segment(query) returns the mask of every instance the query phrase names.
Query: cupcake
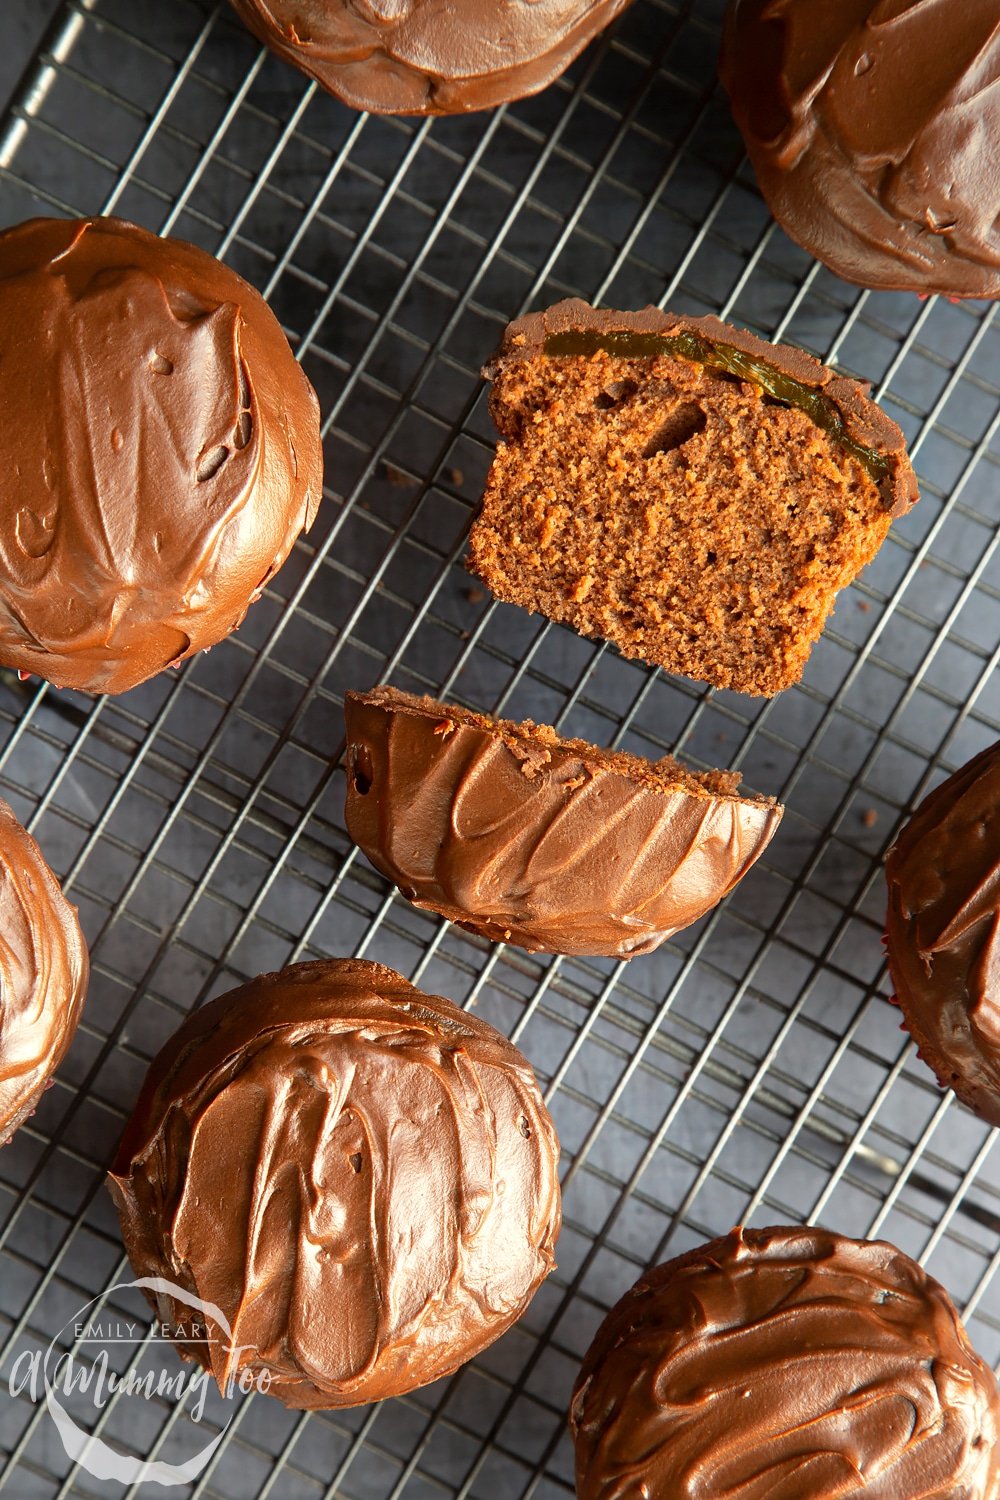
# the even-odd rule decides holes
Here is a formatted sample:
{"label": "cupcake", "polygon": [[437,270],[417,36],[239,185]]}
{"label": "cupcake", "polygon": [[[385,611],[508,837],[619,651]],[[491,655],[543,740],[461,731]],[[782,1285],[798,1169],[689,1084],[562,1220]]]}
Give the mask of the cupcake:
{"label": "cupcake", "polygon": [[6,1143],[20,1124],[33,1113],[42,1094],[69,1047],[78,1024],[89,979],[89,955],[74,907],[69,903],[36,844],[5,802],[0,801],[0,1145]]}
{"label": "cupcake", "polygon": [[994,298],[1000,295],[1000,184],[994,165],[1000,148],[1000,31],[995,0],[840,0],[822,5],[811,0],[730,0],[719,68],[760,187],[776,219],[793,239],[842,278],[869,288]]}
{"label": "cupcake", "polygon": [[138,1276],[159,1277],[216,1310],[192,1328],[190,1306],[164,1289],[150,1299],[183,1354],[211,1371],[221,1387],[249,1372],[290,1408],[330,1408],[356,1405],[402,1394],[453,1372],[515,1323],[554,1264],[553,1249],[560,1225],[558,1142],[528,1063],[498,1031],[444,999],[423,994],[390,969],[357,959],[305,963],[255,979],[195,1012],[154,1060],[109,1178],[129,1257]]}
{"label": "cupcake", "polygon": [[713,318],[688,319],[651,308],[635,313],[603,311],[573,299],[512,322],[486,375],[493,381],[489,407],[501,435],[480,512],[470,534],[469,567],[499,598],[615,644],[623,654],[719,687],[768,697],[798,680],[839,592],[875,556],[893,520],[915,503],[917,492],[902,433],[861,386],[789,345],[774,345]]}
{"label": "cupcake", "polygon": [[234,629],[315,515],[321,497],[322,459],[317,401],[274,316],[255,289],[203,250],[114,219],[35,220],[0,233],[0,467],[8,479],[0,506],[0,663],[61,685],[94,693],[120,693],[218,642]]}
{"label": "cupcake", "polygon": [[576,1445],[577,1500],[615,1500],[634,1495],[686,1500],[929,1500],[993,1500],[1000,1486],[1000,1396],[992,1370],[975,1354],[946,1291],[907,1256],[887,1243],[856,1241],[819,1229],[781,1228],[733,1232],[645,1274],[609,1313],[585,1358],[573,1395],[570,1424]]}
{"label": "cupcake", "polygon": [[654,762],[561,737],[548,726],[512,723],[383,687],[366,694],[347,693],[347,828],[371,862],[417,906],[437,913],[484,937],[535,951],[628,958],[650,951],[709,911],[743,876],[769,844],[784,811],[770,799],[739,794],[737,772],[691,773],[670,757]]}
{"label": "cupcake", "polygon": [[631,0],[498,0],[488,5],[481,0],[344,0],[231,0],[246,26],[267,46],[354,109],[391,114],[444,115],[486,109],[538,92],[559,76],[590,41],[627,7]]}
{"label": "cupcake", "polygon": [[888,903],[886,922],[887,958],[898,1004],[921,1056],[944,1087],[950,1087],[969,1108],[992,1125],[1000,1125],[1000,743],[985,750],[930,793],[915,810],[886,856]]}

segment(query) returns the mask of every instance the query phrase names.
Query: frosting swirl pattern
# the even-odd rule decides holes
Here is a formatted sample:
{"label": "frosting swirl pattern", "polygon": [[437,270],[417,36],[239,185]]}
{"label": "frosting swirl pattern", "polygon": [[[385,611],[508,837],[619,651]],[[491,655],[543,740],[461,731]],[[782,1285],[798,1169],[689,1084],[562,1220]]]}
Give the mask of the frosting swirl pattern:
{"label": "frosting swirl pattern", "polygon": [[[270,1372],[272,1394],[296,1409],[351,1406],[399,1394],[450,1373],[505,1331],[521,1314],[554,1263],[553,1248],[559,1228],[558,1142],[528,1063],[498,1031],[441,998],[425,995],[389,969],[363,960],[305,963],[252,981],[193,1014],[154,1061],[109,1179],[128,1252],[137,1273],[163,1276],[221,1309],[232,1328],[232,1342],[195,1336],[179,1347],[224,1382],[243,1369]],[[161,1296],[156,1311],[174,1328],[190,1316],[183,1305]]]}
{"label": "frosting swirl pattern", "polygon": [[5,802],[0,801],[0,1145],[7,1141],[19,1125],[32,1113],[48,1080],[68,1050],[79,1019],[89,979],[89,955],[74,907],[68,902],[36,844]]}
{"label": "frosting swirl pattern", "polygon": [[322,462],[317,401],[274,316],[258,293],[227,267],[193,245],[159,238],[122,220],[32,220],[0,235],[0,470],[6,477],[0,496],[0,662],[68,686],[95,692],[123,692],[184,657],[214,645],[237,627],[254,595],[281,565],[300,532],[311,524],[321,497]]}
{"label": "frosting swirl pattern", "polygon": [[247,27],[270,48],[352,107],[381,113],[435,115],[485,109],[540,91],[564,71],[581,50],[627,6],[628,0],[424,0],[230,0]]}
{"label": "frosting swirl pattern", "polygon": [[676,1500],[956,1500],[994,1500],[1000,1490],[1000,1458],[996,1450],[1000,1401],[993,1373],[974,1353],[947,1293],[914,1262],[888,1243],[855,1241],[813,1228],[739,1231],[648,1272],[609,1313],[585,1359],[573,1397],[570,1423],[576,1442],[578,1500],[619,1500],[661,1496]]}
{"label": "frosting swirl pattern", "polygon": [[990,1124],[1000,1124],[1000,743],[985,750],[929,794],[912,815],[885,859],[889,899],[886,923],[888,961],[897,997],[910,1032],[943,1086],[952,1088],[965,1104]]}
{"label": "frosting swirl pattern", "polygon": [[780,822],[782,808],[763,800],[744,799],[721,787],[740,778],[716,772],[714,791],[674,764],[670,772],[634,757],[610,754],[531,726],[535,733],[381,687],[368,694],[346,694],[348,779],[346,818],[349,832],[372,863],[412,901],[494,941],[510,941],[528,950],[627,957],[651,951],[675,932],[699,919],[736,884],[765,849]]}
{"label": "frosting swirl pattern", "polygon": [[730,0],[720,70],[762,190],[774,214],[790,235],[838,274],[863,286],[984,297],[1000,296],[1000,92],[1000,16],[991,0],[836,0]]}

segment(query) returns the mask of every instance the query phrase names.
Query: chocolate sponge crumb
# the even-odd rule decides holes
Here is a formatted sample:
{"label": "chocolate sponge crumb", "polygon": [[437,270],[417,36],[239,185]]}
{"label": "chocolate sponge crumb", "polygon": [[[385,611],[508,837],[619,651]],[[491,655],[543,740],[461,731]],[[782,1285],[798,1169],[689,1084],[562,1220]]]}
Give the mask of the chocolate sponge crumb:
{"label": "chocolate sponge crumb", "polygon": [[[498,597],[616,644],[622,653],[717,686],[767,697],[798,680],[838,593],[874,555],[888,532],[893,506],[863,462],[801,408],[776,401],[751,382],[666,353],[634,357],[602,348],[588,354],[551,356],[539,338],[511,332],[492,368],[491,412],[501,435],[480,514],[471,533],[468,566]],[[846,394],[844,408],[887,440],[895,473],[913,486],[900,432],[856,384],[831,375],[798,351],[786,351]],[[730,331],[781,360],[782,348]],[[592,320],[650,316],[600,314],[585,308]],[[675,327],[685,322],[657,312],[662,325]]]}
{"label": "chocolate sponge crumb", "polygon": [[413,712],[433,715],[440,721],[433,732],[445,734],[464,724],[494,734],[516,756],[527,779],[533,779],[551,761],[553,751],[572,751],[589,767],[603,767],[657,792],[666,793],[680,790],[696,796],[730,798],[766,806],[775,806],[775,798],[742,791],[740,772],[716,769],[696,773],[668,755],[652,762],[629,752],[598,747],[580,739],[562,736],[553,726],[527,720],[519,722],[497,718],[425,696],[416,696],[388,686],[377,686],[364,695],[366,702],[399,712]]}

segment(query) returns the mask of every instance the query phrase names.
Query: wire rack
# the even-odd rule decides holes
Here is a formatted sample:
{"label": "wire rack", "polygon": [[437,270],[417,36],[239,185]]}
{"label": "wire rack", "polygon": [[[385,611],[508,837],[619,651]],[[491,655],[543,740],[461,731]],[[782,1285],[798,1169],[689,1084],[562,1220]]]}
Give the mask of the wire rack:
{"label": "wire rack", "polygon": [[[122,698],[105,700],[0,679],[0,790],[36,835],[79,907],[94,959],[85,1021],[53,1089],[0,1158],[0,1493],[17,1499],[162,1494],[156,1485],[100,1483],[68,1458],[43,1407],[7,1393],[7,1375],[20,1351],[73,1343],[67,1318],[127,1273],[103,1175],[150,1058],[191,1007],[257,972],[313,955],[369,955],[476,1010],[517,1040],[542,1078],[562,1143],[565,1217],[558,1267],[517,1329],[451,1379],[380,1407],[304,1417],[260,1396],[205,1418],[226,1434],[201,1477],[171,1493],[234,1500],[566,1497],[573,1485],[564,1414],[577,1363],[604,1311],[646,1266],[741,1222],[821,1221],[846,1233],[889,1237],[947,1284],[985,1358],[1000,1361],[1000,1179],[992,1132],[936,1089],[885,1000],[880,856],[914,799],[1000,734],[999,345],[990,307],[856,291],[815,265],[769,222],[713,74],[723,0],[640,0],[559,82],[537,98],[484,116],[431,122],[356,116],[258,48],[224,8],[197,0],[66,0],[0,125],[0,225],[37,213],[113,212],[201,243],[265,290],[323,403],[328,488],[319,520],[232,640]],[[486,597],[462,569],[463,543],[491,455],[491,431],[477,371],[509,316],[569,293],[627,308],[654,300],[680,311],[713,312],[801,344],[867,378],[909,438],[924,496],[838,607],[800,685],[767,704],[667,677]],[[343,690],[388,680],[653,756],[673,750],[695,767],[730,766],[789,805],[781,833],[749,879],[707,919],[633,964],[537,957],[487,945],[407,906],[353,850],[343,826]],[[90,1424],[140,1457],[166,1457],[189,1444],[188,1418],[169,1402],[112,1401]]]}

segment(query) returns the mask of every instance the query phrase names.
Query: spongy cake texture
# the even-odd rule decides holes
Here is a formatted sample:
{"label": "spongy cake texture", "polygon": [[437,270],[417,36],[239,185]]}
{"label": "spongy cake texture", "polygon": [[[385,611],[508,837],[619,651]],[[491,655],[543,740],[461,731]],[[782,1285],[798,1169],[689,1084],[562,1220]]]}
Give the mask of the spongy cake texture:
{"label": "spongy cake texture", "polygon": [[[502,436],[470,542],[469,567],[501,598],[616,644],[623,653],[720,687],[768,696],[798,680],[838,593],[874,557],[893,519],[917,498],[901,432],[856,383],[842,378],[800,351],[770,344],[712,319],[682,320],[654,309],[638,314],[599,312],[571,301],[511,325],[492,367],[491,413]],[[665,352],[635,352],[685,333],[729,348],[741,375]],[[821,427],[811,412],[768,393],[768,389],[803,393],[827,424]],[[554,352],[567,332],[591,335],[585,353]]]}

